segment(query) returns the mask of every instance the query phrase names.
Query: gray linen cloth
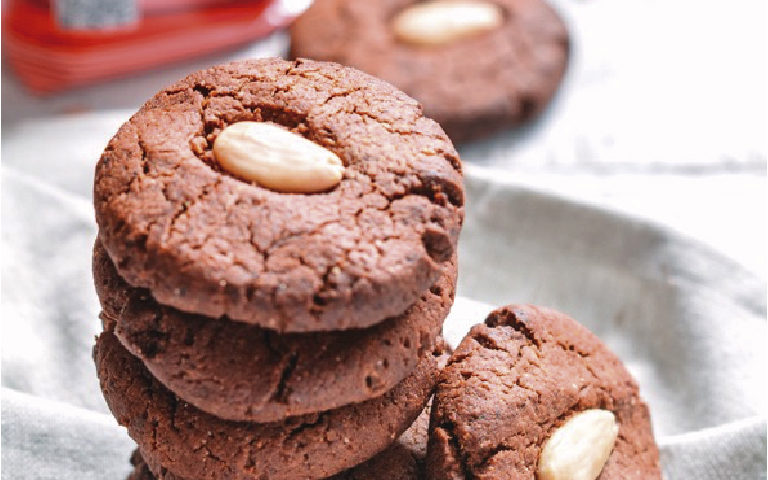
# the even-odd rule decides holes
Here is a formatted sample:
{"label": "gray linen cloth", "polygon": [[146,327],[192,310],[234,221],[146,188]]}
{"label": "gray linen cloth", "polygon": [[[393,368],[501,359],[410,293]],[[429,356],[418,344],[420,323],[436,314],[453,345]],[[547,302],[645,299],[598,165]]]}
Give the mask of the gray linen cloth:
{"label": "gray linen cloth", "polygon": [[[468,169],[468,215],[460,246],[460,296],[444,328],[454,346],[473,323],[481,322],[491,306],[521,301],[549,305],[571,314],[604,339],[619,354],[640,382],[642,391],[650,404],[667,479],[765,479],[765,286],[761,280],[706,248],[647,223],[507,183],[485,180]],[[90,200],[92,157],[61,158],[73,147],[63,138],[54,153],[33,163],[18,155],[5,158],[2,175],[2,389],[2,478],[7,479],[121,479],[126,475],[132,443],[109,415],[101,396],[90,354],[94,336],[99,332],[98,308],[90,272],[90,250],[96,234]],[[98,148],[101,138],[86,148]]]}

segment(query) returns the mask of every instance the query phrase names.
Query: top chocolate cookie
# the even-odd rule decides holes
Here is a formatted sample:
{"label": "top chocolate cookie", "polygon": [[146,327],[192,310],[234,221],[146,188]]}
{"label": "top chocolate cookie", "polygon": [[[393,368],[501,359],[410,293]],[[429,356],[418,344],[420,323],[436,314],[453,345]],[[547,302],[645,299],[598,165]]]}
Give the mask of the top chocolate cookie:
{"label": "top chocolate cookie", "polygon": [[543,0],[433,0],[426,2],[414,0],[317,0],[291,27],[291,55],[334,61],[357,68],[391,82],[423,104],[426,114],[440,123],[453,141],[462,141],[481,136],[505,126],[518,124],[532,117],[545,107],[561,82],[569,55],[569,37],[565,25],[556,12]]}
{"label": "top chocolate cookie", "polygon": [[[453,255],[465,211],[460,159],[439,125],[424,116],[418,103],[388,84],[356,70],[329,63],[300,60],[261,59],[237,62],[194,73],[151,99],[114,135],[96,167],[94,200],[100,239],[121,275],[132,286],[148,288],[160,303],[212,317],[221,316],[282,331],[315,331],[365,327],[402,312],[433,284]],[[313,193],[296,193],[295,183],[311,183],[336,167],[342,175]],[[233,123],[239,131],[231,130],[223,150],[216,140]],[[244,154],[263,169],[242,169]],[[313,171],[312,159],[327,163],[324,172]],[[293,156],[290,162],[274,163],[275,153]],[[226,169],[221,163],[222,150],[227,155]]]}

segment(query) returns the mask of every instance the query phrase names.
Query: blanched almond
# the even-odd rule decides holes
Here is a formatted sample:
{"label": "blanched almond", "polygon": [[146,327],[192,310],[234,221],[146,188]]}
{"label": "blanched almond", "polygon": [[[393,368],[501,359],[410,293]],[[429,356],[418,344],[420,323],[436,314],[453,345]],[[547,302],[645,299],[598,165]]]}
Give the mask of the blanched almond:
{"label": "blanched almond", "polygon": [[413,5],[401,11],[394,19],[393,28],[396,37],[403,42],[417,45],[430,46],[442,45],[498,28],[503,22],[502,10],[495,4],[481,1],[455,0],[437,0]]}
{"label": "blanched almond", "polygon": [[343,175],[344,167],[337,155],[323,147],[301,136],[272,123],[256,122],[239,122],[226,127],[216,138],[213,149],[216,160],[227,172],[242,179],[276,191],[299,193],[310,193],[328,190],[339,183]]}
{"label": "blanched almond", "polygon": [[538,468],[538,480],[594,480],[599,476],[614,446],[618,433],[618,427],[613,412],[595,409],[581,412],[568,419],[562,426],[555,430],[546,442],[540,454]]}

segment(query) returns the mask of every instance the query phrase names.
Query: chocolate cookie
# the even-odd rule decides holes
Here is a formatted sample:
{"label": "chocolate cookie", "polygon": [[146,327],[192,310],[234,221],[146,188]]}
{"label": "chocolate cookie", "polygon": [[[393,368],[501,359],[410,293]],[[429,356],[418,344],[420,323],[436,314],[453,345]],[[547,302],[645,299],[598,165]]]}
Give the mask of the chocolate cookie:
{"label": "chocolate cookie", "polygon": [[371,459],[353,468],[332,477],[333,480],[418,480],[421,478],[416,461],[411,453],[404,447],[397,442]]}
{"label": "chocolate cookie", "polygon": [[[417,480],[421,478],[415,461],[411,453],[401,445],[395,443],[382,452],[362,464],[328,478],[328,480]],[[133,452],[130,461],[134,468],[127,480],[184,480],[166,469],[158,465],[149,466],[143,458],[138,449]]]}
{"label": "chocolate cookie", "polygon": [[146,290],[133,288],[122,282],[109,258],[97,240],[94,250],[93,272],[104,311],[102,315],[125,347],[142,361],[154,376],[180,397],[204,411],[224,419],[269,422],[290,416],[327,410],[380,396],[410,374],[425,353],[431,351],[453,301],[456,277],[456,266],[449,262],[442,277],[403,314],[363,330],[279,335],[258,326],[184,313],[156,303]]}
{"label": "chocolate cookie", "polygon": [[179,399],[153,378],[140,361],[129,353],[110,332],[104,332],[98,338],[93,351],[103,393],[114,416],[138,444],[148,461],[165,466],[180,476],[202,480],[223,478],[236,479],[314,479],[328,477],[369,459],[384,449],[408,427],[424,407],[438,374],[437,357],[442,354],[442,350],[426,353],[413,373],[381,397],[322,413],[288,418],[284,421],[266,424],[226,421],[205,413]]}
{"label": "chocolate cookie", "polygon": [[[120,274],[130,285],[149,289],[156,301],[191,313],[228,318],[286,332],[298,332],[364,328],[402,313],[436,282],[453,257],[465,209],[460,160],[451,143],[437,123],[422,116],[419,104],[388,84],[356,70],[333,64],[302,60],[260,59],[233,63],[198,72],[157,94],[119,130],[106,148],[96,168],[94,200],[100,238]],[[345,168],[340,183],[328,191],[310,194],[281,193],[238,178],[224,170],[211,151],[221,130],[233,124],[246,121],[276,124],[339,157]]]}
{"label": "chocolate cookie", "polygon": [[428,479],[469,479],[536,478],[542,448],[552,435],[578,413],[597,408],[616,419],[618,435],[600,475],[601,480],[634,478],[639,479],[660,478],[658,451],[655,445],[647,406],[639,397],[638,386],[617,357],[595,336],[572,319],[553,310],[532,306],[507,306],[492,312],[483,324],[474,326],[458,347],[440,376],[432,407],[427,464]]}
{"label": "chocolate cookie", "polygon": [[[376,480],[380,479],[397,480],[415,480],[423,478],[423,463],[426,455],[427,435],[429,422],[430,408],[429,403],[414,422],[397,440],[385,450],[362,464],[340,473],[330,478],[334,480]],[[130,462],[135,468],[127,480],[183,480],[158,464],[148,465],[142,456],[138,448],[131,455]],[[438,362],[441,367],[448,358],[448,354],[443,354],[438,358]]]}
{"label": "chocolate cookie", "polygon": [[[556,12],[542,0],[489,0],[420,2],[416,0],[318,0],[291,26],[291,52],[293,56],[333,61],[352,66],[393,83],[422,104],[426,115],[438,121],[453,141],[458,142],[481,136],[505,126],[518,124],[534,116],[546,106],[561,82],[569,56],[569,41],[566,27]],[[461,11],[435,11],[434,4],[448,6],[466,3]]]}

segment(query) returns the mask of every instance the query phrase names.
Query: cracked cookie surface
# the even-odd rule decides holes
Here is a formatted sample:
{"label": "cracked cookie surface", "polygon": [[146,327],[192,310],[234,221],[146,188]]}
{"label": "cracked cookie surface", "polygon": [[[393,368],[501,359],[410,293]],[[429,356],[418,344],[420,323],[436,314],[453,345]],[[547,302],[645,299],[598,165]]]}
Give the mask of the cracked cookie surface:
{"label": "cracked cookie surface", "polygon": [[438,375],[438,360],[446,351],[442,341],[437,349],[424,355],[415,371],[392,389],[380,397],[326,412],[289,418],[275,423],[259,423],[226,421],[205,413],[178,398],[153,378],[140,361],[129,353],[112,333],[104,332],[97,339],[94,356],[103,394],[114,416],[139,446],[148,462],[164,466],[179,476],[201,480],[226,478],[236,480],[320,479],[333,475],[369,459],[384,449],[405,431],[422,410],[427,401]]}
{"label": "cracked cookie surface", "polygon": [[438,281],[433,285],[402,315],[386,320],[366,329],[335,332],[279,334],[258,326],[188,314],[159,304],[152,299],[147,290],[130,287],[121,280],[107,254],[98,242],[94,245],[93,270],[105,322],[130,352],[139,357],[152,374],[178,396],[210,414],[226,419],[267,422],[301,414],[328,410],[382,395],[411,373],[424,353],[432,350],[445,318],[453,302],[457,268],[451,263]]}
{"label": "cracked cookie surface", "polygon": [[[441,270],[453,257],[464,213],[464,194],[459,156],[438,124],[423,116],[419,104],[389,84],[350,68],[306,60],[259,59],[228,64],[193,74],[156,95],[122,127],[108,145],[96,167],[94,201],[100,239],[123,278],[134,287],[148,288],[159,303],[202,315],[227,318],[285,332],[320,331],[367,327],[401,313],[439,278]],[[240,121],[274,122],[334,152],[344,162],[345,174],[338,186],[321,194],[288,194],[275,192],[233,177],[220,169],[210,149],[224,127]]]}
{"label": "cracked cookie surface", "polygon": [[398,41],[392,30],[392,20],[402,10],[419,2],[415,0],[316,0],[310,7],[291,27],[291,55],[333,61],[352,66],[391,82],[422,103],[426,115],[438,121],[452,139],[458,142],[478,137],[507,125],[519,124],[540,112],[553,96],[563,77],[569,54],[569,39],[566,27],[556,12],[544,0],[490,0],[502,10],[503,24],[493,31],[438,46],[414,46]]}
{"label": "cracked cookie surface", "polygon": [[661,479],[658,451],[654,441],[647,405],[640,398],[637,384],[618,358],[591,332],[567,316],[553,310],[532,306],[509,306],[494,310],[483,324],[474,326],[455,351],[440,376],[432,406],[427,462],[428,479],[535,479],[540,451],[547,438],[573,414],[590,409],[601,409],[613,412],[619,427],[618,439],[598,479]]}

